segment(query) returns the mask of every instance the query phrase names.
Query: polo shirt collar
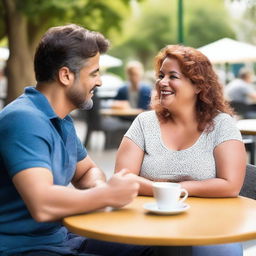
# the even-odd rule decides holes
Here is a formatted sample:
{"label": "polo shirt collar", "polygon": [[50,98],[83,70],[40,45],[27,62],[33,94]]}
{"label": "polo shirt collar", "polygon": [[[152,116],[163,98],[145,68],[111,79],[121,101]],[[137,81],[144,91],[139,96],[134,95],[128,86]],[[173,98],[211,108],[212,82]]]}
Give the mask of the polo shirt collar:
{"label": "polo shirt collar", "polygon": [[40,110],[50,119],[59,118],[52,108],[47,98],[39,91],[34,87],[32,86],[30,87],[26,87],[24,91],[25,95],[31,100],[36,107]]}

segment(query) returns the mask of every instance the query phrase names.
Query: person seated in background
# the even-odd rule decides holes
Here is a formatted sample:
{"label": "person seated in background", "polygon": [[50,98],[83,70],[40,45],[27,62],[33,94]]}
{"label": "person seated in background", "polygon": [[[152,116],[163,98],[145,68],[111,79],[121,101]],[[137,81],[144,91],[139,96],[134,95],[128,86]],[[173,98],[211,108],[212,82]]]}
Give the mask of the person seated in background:
{"label": "person seated in background", "polygon": [[252,71],[246,68],[240,68],[238,78],[235,79],[228,84],[225,90],[226,90],[226,94],[229,100],[232,101],[237,102],[241,102],[246,104],[250,104],[254,102],[256,102],[256,90],[253,85],[253,75]]}
{"label": "person seated in background", "polygon": [[[244,180],[246,165],[246,154],[240,133],[232,116],[232,111],[224,97],[222,88],[208,58],[199,51],[193,48],[176,45],[169,45],[161,50],[156,58],[155,69],[157,78],[156,85],[156,94],[152,99],[151,105],[153,110],[144,112],[138,115],[125,135],[117,152],[115,172],[119,172],[120,168],[127,168],[137,175],[137,179],[140,185],[139,195],[153,196],[152,185],[154,181],[167,181],[180,183],[188,192],[190,196],[207,197],[234,197],[238,196]],[[240,243],[209,246],[191,246],[193,256],[213,255],[224,256],[230,255],[235,256],[242,256],[242,248]],[[181,251],[186,248],[180,247]]]}
{"label": "person seated in background", "polygon": [[143,67],[141,63],[137,61],[131,61],[127,64],[126,68],[126,72],[128,80],[124,85],[119,88],[117,94],[114,99],[114,101],[112,107],[115,108],[139,108],[145,110],[149,109],[149,106],[151,94],[151,89],[150,85],[147,84],[142,82],[142,79],[144,71]]}
{"label": "person seated in background", "polygon": [[[225,89],[225,93],[227,98],[230,102],[235,111],[243,117],[248,118],[253,115],[253,113],[250,108],[250,104],[256,103],[256,90],[252,83],[253,81],[253,75],[252,71],[246,68],[240,68],[238,78],[235,79],[228,84]],[[255,118],[256,116],[256,111],[254,114]]]}

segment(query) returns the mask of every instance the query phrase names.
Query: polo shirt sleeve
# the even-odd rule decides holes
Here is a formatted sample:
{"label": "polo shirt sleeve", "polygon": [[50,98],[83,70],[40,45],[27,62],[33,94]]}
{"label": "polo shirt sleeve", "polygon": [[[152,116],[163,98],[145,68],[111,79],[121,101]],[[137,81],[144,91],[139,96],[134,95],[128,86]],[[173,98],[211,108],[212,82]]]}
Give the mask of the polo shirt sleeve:
{"label": "polo shirt sleeve", "polygon": [[82,160],[88,155],[87,151],[83,145],[81,141],[78,137],[79,136],[76,136],[77,140],[77,162],[81,161]]}
{"label": "polo shirt sleeve", "polygon": [[38,118],[37,114],[28,112],[20,111],[16,111],[4,117],[1,121],[0,137],[1,141],[0,146],[0,153],[6,169],[11,178],[12,177],[19,172],[23,170],[28,168],[39,167],[43,167],[51,170],[51,163],[50,154],[53,140],[52,135],[47,128],[50,125],[44,120]]}

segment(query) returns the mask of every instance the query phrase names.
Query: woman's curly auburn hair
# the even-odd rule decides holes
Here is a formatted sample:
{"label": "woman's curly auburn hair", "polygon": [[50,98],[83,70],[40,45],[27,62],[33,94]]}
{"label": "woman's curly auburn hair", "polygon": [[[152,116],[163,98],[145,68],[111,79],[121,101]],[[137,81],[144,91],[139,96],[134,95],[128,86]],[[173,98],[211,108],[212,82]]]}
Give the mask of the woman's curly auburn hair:
{"label": "woman's curly auburn hair", "polygon": [[[194,85],[196,87],[200,89],[197,100],[196,107],[198,126],[198,131],[202,131],[206,128],[209,132],[213,127],[213,119],[220,111],[232,115],[233,111],[228,103],[224,98],[223,92],[223,88],[218,79],[208,58],[199,51],[193,48],[179,45],[168,45],[159,52],[155,59],[155,67],[156,75],[158,75],[163,61],[167,58],[175,58],[178,62],[182,72]],[[173,118],[172,117],[171,113],[166,109],[160,105],[159,96],[157,93],[151,100],[151,107],[155,110],[161,121],[166,121]]]}

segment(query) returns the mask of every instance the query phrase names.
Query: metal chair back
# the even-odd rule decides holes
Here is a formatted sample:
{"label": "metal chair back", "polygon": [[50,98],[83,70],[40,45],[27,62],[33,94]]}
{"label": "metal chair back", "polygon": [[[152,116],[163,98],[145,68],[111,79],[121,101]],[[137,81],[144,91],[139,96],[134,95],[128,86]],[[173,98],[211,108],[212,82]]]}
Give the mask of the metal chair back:
{"label": "metal chair back", "polygon": [[247,164],[246,169],[246,173],[244,183],[242,188],[240,192],[240,195],[246,197],[254,199],[256,199],[256,167],[255,165]]}

